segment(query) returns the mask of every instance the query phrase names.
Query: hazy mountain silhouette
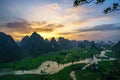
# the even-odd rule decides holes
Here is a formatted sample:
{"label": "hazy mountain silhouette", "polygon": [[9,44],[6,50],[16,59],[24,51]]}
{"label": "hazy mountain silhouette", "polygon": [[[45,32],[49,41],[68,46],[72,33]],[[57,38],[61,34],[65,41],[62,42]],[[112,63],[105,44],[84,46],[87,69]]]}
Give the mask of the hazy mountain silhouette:
{"label": "hazy mountain silhouette", "polygon": [[94,49],[98,49],[98,48],[93,40],[91,43],[91,47],[89,48]]}
{"label": "hazy mountain silhouette", "polygon": [[[3,63],[17,60],[28,57],[40,56],[41,55],[52,52],[53,51],[57,51],[63,49],[69,49],[75,47],[86,48],[97,49],[96,43],[92,41],[91,42],[87,40],[83,41],[78,41],[74,40],[70,41],[69,40],[64,38],[65,37],[59,37],[57,42],[56,40],[53,36],[50,41],[46,38],[44,41],[44,38],[37,33],[35,32],[33,32],[31,36],[27,36],[23,37],[23,39],[19,42],[16,43],[11,36],[4,34],[6,33],[0,32],[0,63]],[[115,51],[116,56],[120,56],[119,51],[120,53],[120,41],[113,47],[114,53]]]}
{"label": "hazy mountain silhouette", "polygon": [[21,42],[20,42],[22,47],[32,56],[36,56],[49,52],[50,48],[50,45],[49,44],[45,42],[44,38],[39,35],[39,34],[35,32],[33,33],[32,34],[30,37],[26,36],[23,38]]}
{"label": "hazy mountain silhouette", "polygon": [[52,37],[50,41],[50,45],[53,51],[54,50],[56,50],[54,51],[59,50],[59,46],[57,41],[56,41],[54,37],[53,38]]}
{"label": "hazy mountain silhouette", "polygon": [[49,41],[46,37],[45,39],[45,42],[48,43],[49,43]]}
{"label": "hazy mountain silhouette", "polygon": [[21,53],[21,51],[19,47],[15,42],[11,36],[4,34],[6,33],[0,32],[0,63],[8,62],[20,59],[22,56],[23,55],[19,53]]}
{"label": "hazy mountain silhouette", "polygon": [[64,37],[59,37],[58,39],[58,43],[61,48],[66,49],[73,47],[72,46],[71,42],[67,39],[64,39]]}

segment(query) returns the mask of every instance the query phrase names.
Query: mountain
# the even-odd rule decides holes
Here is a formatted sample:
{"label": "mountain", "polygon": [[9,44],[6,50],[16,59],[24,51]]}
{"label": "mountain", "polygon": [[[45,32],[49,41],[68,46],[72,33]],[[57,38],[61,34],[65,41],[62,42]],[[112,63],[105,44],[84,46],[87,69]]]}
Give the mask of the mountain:
{"label": "mountain", "polygon": [[89,48],[94,49],[98,49],[98,47],[97,47],[95,42],[93,40],[91,43],[91,47]]}
{"label": "mountain", "polygon": [[49,52],[50,48],[50,45],[49,44],[45,42],[44,38],[39,35],[39,34],[35,32],[34,31],[30,37],[26,36],[23,38],[21,42],[20,42],[22,47],[32,56],[36,56]]}
{"label": "mountain", "polygon": [[113,47],[114,50],[120,50],[120,41],[117,42],[119,43],[116,43]]}
{"label": "mountain", "polygon": [[67,39],[64,39],[64,37],[59,37],[58,39],[58,43],[61,48],[66,49],[73,47],[72,46],[71,42]]}
{"label": "mountain", "polygon": [[21,51],[19,47],[15,42],[11,36],[9,35],[4,34],[6,33],[0,32],[0,63],[4,63],[12,61],[17,60],[21,58]]}
{"label": "mountain", "polygon": [[115,54],[115,57],[120,58],[120,41],[117,41],[119,42],[115,44],[112,49]]}
{"label": "mountain", "polygon": [[50,44],[50,45],[53,51],[56,50],[54,51],[59,50],[59,46],[57,41],[56,41],[54,37],[52,39],[51,37]]}
{"label": "mountain", "polygon": [[30,37],[27,36],[23,37],[23,38],[20,43],[20,45],[24,45],[25,46],[24,44],[28,42],[29,42],[29,38]]}
{"label": "mountain", "polygon": [[73,48],[74,47],[78,47],[78,44],[82,41],[71,40],[70,42]]}
{"label": "mountain", "polygon": [[84,41],[79,42],[78,47],[83,48],[87,48],[90,49],[88,48],[95,49],[99,49],[96,43],[93,41],[84,40]]}
{"label": "mountain", "polygon": [[49,41],[46,37],[45,39],[45,42],[48,43],[49,43]]}

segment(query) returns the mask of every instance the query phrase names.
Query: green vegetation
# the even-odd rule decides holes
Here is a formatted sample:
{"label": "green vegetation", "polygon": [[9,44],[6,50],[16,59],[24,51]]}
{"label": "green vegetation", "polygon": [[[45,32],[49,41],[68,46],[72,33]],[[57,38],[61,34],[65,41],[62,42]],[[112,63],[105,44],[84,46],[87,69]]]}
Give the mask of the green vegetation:
{"label": "green vegetation", "polygon": [[112,52],[106,52],[106,54],[104,55],[111,57],[115,57],[114,53]]}
{"label": "green vegetation", "polygon": [[[79,71],[81,70],[76,71],[76,76],[78,80],[119,80],[120,78],[119,74],[120,76],[120,72],[116,71],[116,68],[119,69],[118,67],[120,67],[120,64],[119,66],[114,63],[117,61],[101,61],[101,63],[100,61],[98,65],[94,65],[94,64],[89,67],[85,70]],[[99,67],[98,68],[96,71],[95,66]]]}
{"label": "green vegetation", "polygon": [[[85,67],[85,64],[79,64],[73,65],[66,67],[57,73],[56,74],[46,75],[29,74],[21,75],[10,75],[0,76],[0,80],[72,80],[71,76],[70,78],[70,72],[74,70],[77,78],[77,80],[120,80],[120,68],[119,70],[120,65],[120,61],[118,60],[119,61],[115,60],[117,61],[102,61],[100,62],[96,65],[94,64],[84,70],[81,70],[84,65]],[[67,50],[63,50],[56,52],[54,52],[50,54],[47,54],[37,57],[25,59],[17,62],[13,62],[5,64],[1,64],[0,67],[0,69],[8,68],[17,69],[15,70],[20,70],[24,69],[28,70],[36,68],[40,65],[45,61],[46,61],[50,60],[58,62],[60,64],[65,64],[65,63],[77,61],[81,59],[89,58],[93,56],[93,54],[99,54],[100,52],[100,51],[93,49],[88,49],[82,48],[84,49],[78,48],[74,48],[72,49]],[[114,56],[112,52],[107,52],[106,55],[110,57],[112,57]]]}
{"label": "green vegetation", "polygon": [[0,76],[1,80],[46,80],[42,77],[44,76],[36,75],[29,75],[25,74],[27,75],[11,75],[1,76],[1,78]]}
{"label": "green vegetation", "polygon": [[78,60],[92,57],[93,54],[95,54],[99,53],[99,51],[90,49],[83,49],[79,48],[75,48],[73,49],[67,50],[63,50],[49,54],[43,55],[38,57],[25,59],[17,62],[13,62],[5,64],[1,64],[0,67],[1,69],[6,68],[10,68],[18,70],[24,69],[25,70],[33,69],[38,67],[38,66],[42,64],[42,62],[49,60],[55,61],[62,64],[75,61],[79,61]]}
{"label": "green vegetation", "polygon": [[74,65],[67,67],[66,67],[57,73],[56,74],[48,75],[29,75],[31,74],[27,75],[28,74],[22,75],[10,75],[2,76],[1,75],[0,80],[15,80],[13,79],[18,80],[72,80],[72,79],[69,74],[71,74],[69,73],[73,70],[81,70],[81,66],[82,67],[85,65],[83,64],[76,64],[78,65]]}
{"label": "green vegetation", "polygon": [[[100,61],[98,65],[94,65],[94,64],[87,68],[88,69],[82,70],[80,69],[86,64],[82,64],[72,65],[68,67],[66,67],[57,73],[56,74],[48,75],[10,75],[2,76],[1,75],[0,80],[72,80],[72,79],[69,74],[70,74],[71,71],[75,71],[75,72],[77,79],[78,80],[120,80],[120,73],[116,71],[116,69],[110,64],[114,64],[117,65],[114,63],[118,63],[118,61],[102,61],[101,63]],[[94,69],[94,66],[98,66],[99,69],[97,70]],[[114,66],[116,67],[120,67],[120,65],[118,66]]]}
{"label": "green vegetation", "polygon": [[101,76],[99,72],[92,72],[91,70],[91,72],[87,70],[83,70],[81,71],[76,71],[76,76],[78,80],[100,80],[100,79],[102,75]]}

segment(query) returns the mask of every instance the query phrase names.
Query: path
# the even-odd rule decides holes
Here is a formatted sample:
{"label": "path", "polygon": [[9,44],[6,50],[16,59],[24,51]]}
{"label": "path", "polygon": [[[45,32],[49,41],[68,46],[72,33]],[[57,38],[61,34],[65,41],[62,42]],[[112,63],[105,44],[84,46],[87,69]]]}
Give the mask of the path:
{"label": "path", "polygon": [[70,76],[71,76],[73,80],[77,80],[76,75],[75,77],[75,72],[73,71],[71,71]]}

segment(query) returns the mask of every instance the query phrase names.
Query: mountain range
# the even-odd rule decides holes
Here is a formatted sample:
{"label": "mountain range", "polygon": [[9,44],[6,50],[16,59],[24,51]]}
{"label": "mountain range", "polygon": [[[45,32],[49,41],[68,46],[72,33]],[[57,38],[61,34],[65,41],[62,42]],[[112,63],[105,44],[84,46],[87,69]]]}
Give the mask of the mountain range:
{"label": "mountain range", "polygon": [[[16,43],[14,39],[9,35],[6,34],[2,32],[0,32],[0,63],[5,63],[18,60],[29,57],[34,57],[39,56],[44,54],[54,52],[52,51],[57,51],[63,49],[69,49],[74,47],[87,48],[98,49],[98,45],[93,41],[90,41],[92,42],[86,40],[84,41],[69,40],[64,38],[65,37],[59,37],[57,42],[56,39],[54,37],[49,41],[47,38],[45,39],[37,33],[35,32],[33,32],[31,36],[27,36],[23,37],[21,41]],[[116,50],[117,48],[116,52],[117,51],[120,49],[117,49],[120,46],[120,40],[117,45],[116,43],[116,45],[112,48],[117,47]]]}
{"label": "mountain range", "polygon": [[34,57],[42,55],[46,53],[51,53],[49,52],[57,51],[61,49],[66,48],[66,49],[70,47],[67,46],[70,45],[69,40],[65,39],[62,37],[59,38],[57,43],[56,39],[54,38],[55,37],[51,38],[50,42],[48,39],[43,40],[45,39],[37,33],[35,32],[33,32],[31,36],[27,36],[23,37],[21,41],[16,43],[14,39],[9,35],[6,34],[2,32],[0,32],[0,63],[10,62],[16,60],[18,60],[22,58],[30,57]]}

